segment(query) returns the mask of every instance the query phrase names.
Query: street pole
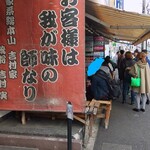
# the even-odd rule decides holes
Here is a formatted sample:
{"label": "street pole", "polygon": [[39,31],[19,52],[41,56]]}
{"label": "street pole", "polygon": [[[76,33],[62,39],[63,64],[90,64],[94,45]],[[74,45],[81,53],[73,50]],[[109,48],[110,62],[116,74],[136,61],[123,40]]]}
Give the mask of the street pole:
{"label": "street pole", "polygon": [[[145,8],[146,10],[146,0],[143,0],[142,3],[142,14],[145,14],[146,13]],[[142,50],[145,49],[147,49],[147,41],[148,40],[142,42]]]}
{"label": "street pole", "polygon": [[67,102],[67,108],[66,112],[67,116],[67,150],[72,150],[72,127],[73,113],[73,107],[71,103],[72,102]]}
{"label": "street pole", "polygon": [[146,2],[146,0],[143,0],[142,5],[142,14],[145,14]]}

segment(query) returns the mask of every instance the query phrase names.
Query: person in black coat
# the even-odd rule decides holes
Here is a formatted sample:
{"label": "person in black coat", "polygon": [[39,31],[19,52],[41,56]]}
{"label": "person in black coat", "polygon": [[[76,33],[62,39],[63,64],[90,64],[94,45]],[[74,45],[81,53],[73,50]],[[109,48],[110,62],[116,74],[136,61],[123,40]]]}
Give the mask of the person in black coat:
{"label": "person in black coat", "polygon": [[[132,55],[133,54],[129,51],[128,51],[125,53],[125,57],[122,61],[120,65],[121,66],[123,75],[122,74],[123,84],[123,88],[122,97],[123,95],[122,103],[125,103],[127,99],[127,96],[130,88],[131,78],[131,74],[130,76],[129,72],[131,68],[135,63],[135,60],[133,60]],[[134,94],[132,90],[131,91],[131,104],[135,103],[134,102]]]}
{"label": "person in black coat", "polygon": [[108,100],[112,98],[110,89],[109,80],[111,80],[111,79],[106,72],[100,69],[100,70],[97,71],[95,75],[92,76],[91,85],[91,91],[94,99],[99,100]]}

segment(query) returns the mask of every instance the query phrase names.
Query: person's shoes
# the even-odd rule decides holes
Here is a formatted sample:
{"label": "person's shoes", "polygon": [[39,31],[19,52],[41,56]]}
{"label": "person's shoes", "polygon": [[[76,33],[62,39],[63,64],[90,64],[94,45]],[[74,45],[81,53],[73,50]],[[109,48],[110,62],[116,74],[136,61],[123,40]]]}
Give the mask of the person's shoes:
{"label": "person's shoes", "polygon": [[133,111],[139,112],[140,110],[136,108],[134,108]]}
{"label": "person's shoes", "polygon": [[141,109],[143,108],[139,109],[143,112],[145,112],[145,109]]}
{"label": "person's shoes", "polygon": [[148,101],[147,99],[146,104],[149,105],[150,103],[149,99]]}

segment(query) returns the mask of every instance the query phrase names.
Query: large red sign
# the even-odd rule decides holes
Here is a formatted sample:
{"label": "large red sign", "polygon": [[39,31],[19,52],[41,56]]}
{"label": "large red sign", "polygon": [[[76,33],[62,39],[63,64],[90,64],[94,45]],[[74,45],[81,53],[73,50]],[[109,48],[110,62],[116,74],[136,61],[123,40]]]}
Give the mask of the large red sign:
{"label": "large red sign", "polygon": [[85,40],[84,25],[85,16],[84,12],[85,0],[10,0],[1,0],[0,5],[0,110],[14,110],[47,111],[57,111],[61,112],[66,110],[66,102],[68,101],[72,102],[74,111],[79,112],[83,111],[85,99],[85,61],[84,50]]}

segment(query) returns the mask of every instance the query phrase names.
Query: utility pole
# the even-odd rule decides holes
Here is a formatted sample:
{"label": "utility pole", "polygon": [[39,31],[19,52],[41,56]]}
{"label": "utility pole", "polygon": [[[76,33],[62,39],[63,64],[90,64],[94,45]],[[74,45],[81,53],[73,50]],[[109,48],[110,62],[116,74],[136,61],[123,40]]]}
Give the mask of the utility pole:
{"label": "utility pole", "polygon": [[145,14],[146,2],[146,0],[143,0],[142,3],[142,14]]}
{"label": "utility pole", "polygon": [[150,15],[150,0],[146,2],[146,10],[145,8],[146,14]]}
{"label": "utility pole", "polygon": [[[146,0],[143,0],[142,3],[142,14],[145,14],[146,12]],[[143,41],[142,44],[142,49],[147,49],[147,40],[145,41]]]}
{"label": "utility pole", "polygon": [[68,101],[67,106],[66,112],[67,116],[67,150],[72,150],[72,128],[73,114],[73,107],[70,101],[69,103]]}

